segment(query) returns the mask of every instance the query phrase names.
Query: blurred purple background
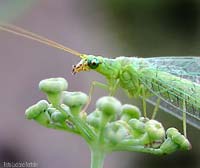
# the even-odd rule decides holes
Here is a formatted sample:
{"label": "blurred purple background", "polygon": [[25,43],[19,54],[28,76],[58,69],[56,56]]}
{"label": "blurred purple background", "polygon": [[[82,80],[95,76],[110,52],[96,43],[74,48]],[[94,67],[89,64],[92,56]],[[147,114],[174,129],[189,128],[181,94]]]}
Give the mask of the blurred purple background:
{"label": "blurred purple background", "polygon": [[[200,55],[200,42],[199,38],[200,34],[200,4],[195,1],[175,1],[169,5],[168,3],[164,4],[157,0],[154,1],[154,6],[146,0],[133,4],[134,9],[130,8],[132,2],[130,0],[126,3],[121,1],[79,0],[39,0],[18,0],[13,2],[12,0],[4,1],[0,1],[0,21],[5,21],[14,24],[58,42],[79,52],[110,57],[116,57],[122,55],[158,56],[167,55]],[[72,55],[27,39],[15,36],[4,32],[0,32],[0,74],[1,78],[0,87],[0,91],[1,95],[0,100],[1,115],[0,120],[0,162],[9,161],[24,161],[37,162],[39,168],[50,168],[61,167],[78,168],[89,167],[90,161],[90,153],[88,148],[84,141],[78,136],[45,128],[35,123],[25,119],[24,114],[26,108],[45,97],[38,89],[38,84],[40,80],[51,77],[65,77],[69,83],[69,90],[77,91],[79,90],[88,93],[91,81],[95,80],[104,82],[104,78],[94,72],[81,73],[74,76],[71,75],[71,67],[79,61],[79,58]],[[193,146],[192,150],[188,152],[178,152],[169,156],[162,157],[152,156],[144,154],[125,152],[115,153],[108,156],[105,162],[105,168],[123,168],[138,167],[142,168],[149,167],[194,168],[200,167],[200,146],[198,141],[200,137],[199,130],[188,125],[188,136]],[[181,122],[168,114],[161,112],[158,117],[166,127],[172,126],[181,127]],[[96,88],[93,101],[99,97],[107,93]],[[120,99],[125,103],[127,98],[124,94]],[[129,5],[128,9],[124,4]],[[178,7],[179,11],[174,7]]]}

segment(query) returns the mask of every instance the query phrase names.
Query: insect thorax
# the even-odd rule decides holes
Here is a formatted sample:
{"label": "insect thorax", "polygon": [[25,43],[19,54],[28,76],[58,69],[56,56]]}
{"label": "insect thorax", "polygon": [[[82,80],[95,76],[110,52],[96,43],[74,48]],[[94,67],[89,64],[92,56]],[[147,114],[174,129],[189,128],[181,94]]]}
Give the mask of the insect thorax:
{"label": "insect thorax", "polygon": [[130,96],[138,96],[138,94],[141,94],[138,91],[141,85],[140,85],[138,73],[138,63],[135,61],[138,61],[138,59],[134,57],[132,58],[125,57],[121,57],[119,58],[118,58],[121,63],[121,68],[119,76],[120,84],[123,89],[127,90]]}
{"label": "insect thorax", "polygon": [[128,91],[129,95],[134,96],[139,96],[137,95],[141,93],[137,91],[140,90],[141,85],[139,79],[139,73],[141,69],[141,59],[134,57],[131,58],[127,57],[119,57],[115,59],[113,59],[103,58],[102,63],[96,70],[98,72],[105,76],[108,80],[108,83],[112,89],[118,80],[120,85],[120,86],[127,91]]}

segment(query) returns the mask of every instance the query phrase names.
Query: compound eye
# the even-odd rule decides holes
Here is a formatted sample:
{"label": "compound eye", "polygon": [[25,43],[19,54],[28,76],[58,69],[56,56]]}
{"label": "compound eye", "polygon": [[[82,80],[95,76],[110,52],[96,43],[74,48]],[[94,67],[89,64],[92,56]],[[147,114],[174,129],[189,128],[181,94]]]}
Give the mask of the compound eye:
{"label": "compound eye", "polygon": [[92,69],[96,69],[97,68],[99,64],[99,60],[96,58],[92,58],[94,59],[88,60],[88,66]]}

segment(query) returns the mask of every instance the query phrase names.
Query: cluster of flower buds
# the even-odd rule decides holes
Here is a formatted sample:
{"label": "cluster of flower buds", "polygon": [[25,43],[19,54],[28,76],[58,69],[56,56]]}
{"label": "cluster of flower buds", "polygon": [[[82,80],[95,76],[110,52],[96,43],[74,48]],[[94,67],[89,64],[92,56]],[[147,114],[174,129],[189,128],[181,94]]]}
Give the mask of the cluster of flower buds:
{"label": "cluster of flower buds", "polygon": [[105,152],[120,151],[133,151],[142,152],[160,155],[165,154],[169,154],[178,150],[189,150],[191,146],[188,140],[175,128],[169,128],[166,132],[161,123],[155,120],[142,117],[139,109],[135,106],[128,104],[122,105],[120,101],[113,97],[109,96],[102,97],[96,101],[96,108],[92,113],[87,113],[82,110],[88,102],[88,95],[82,92],[71,92],[67,91],[68,84],[66,80],[62,78],[52,78],[43,80],[39,84],[39,88],[47,95],[48,101],[42,100],[27,109],[25,113],[27,119],[32,119],[46,127],[71,132],[77,134],[84,138],[91,148],[98,149]]}

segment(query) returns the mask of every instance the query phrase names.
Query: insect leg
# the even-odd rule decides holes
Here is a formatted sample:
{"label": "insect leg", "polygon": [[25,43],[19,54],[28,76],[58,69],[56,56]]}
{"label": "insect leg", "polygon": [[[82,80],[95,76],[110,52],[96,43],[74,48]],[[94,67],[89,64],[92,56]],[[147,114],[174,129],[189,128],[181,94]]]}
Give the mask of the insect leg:
{"label": "insect leg", "polygon": [[88,102],[87,103],[83,109],[82,112],[85,112],[89,105],[91,101],[91,97],[94,91],[94,87],[97,86],[104,89],[109,90],[110,90],[108,86],[108,85],[95,81],[93,81],[90,87],[89,94]]}
{"label": "insect leg", "polygon": [[117,87],[118,89],[119,84],[119,80],[114,80],[114,82],[113,80],[111,84],[110,82],[110,86],[114,86],[113,87],[109,87],[107,86],[109,90],[110,91],[109,96],[113,96],[115,94]]}
{"label": "insect leg", "polygon": [[185,137],[187,137],[186,126],[186,109],[185,98],[183,101],[183,132]]}
{"label": "insect leg", "polygon": [[153,111],[151,119],[154,119],[156,115],[159,108],[160,102],[160,98],[158,98],[156,102],[156,105]]}
{"label": "insect leg", "polygon": [[147,116],[146,109],[146,99],[144,87],[142,86],[141,90],[142,88],[142,97],[143,111],[143,115],[146,119]]}

